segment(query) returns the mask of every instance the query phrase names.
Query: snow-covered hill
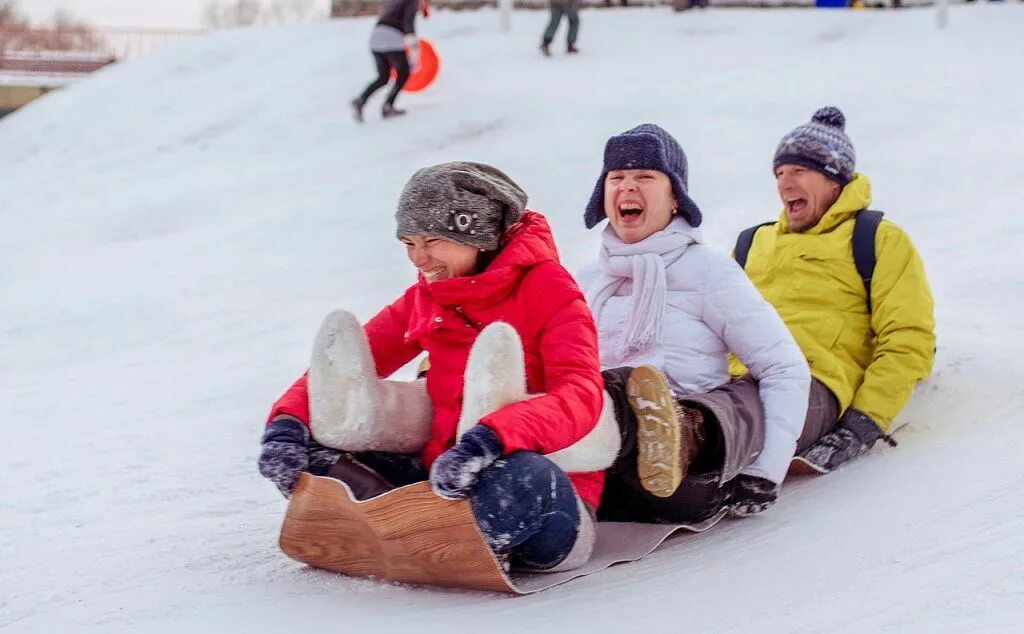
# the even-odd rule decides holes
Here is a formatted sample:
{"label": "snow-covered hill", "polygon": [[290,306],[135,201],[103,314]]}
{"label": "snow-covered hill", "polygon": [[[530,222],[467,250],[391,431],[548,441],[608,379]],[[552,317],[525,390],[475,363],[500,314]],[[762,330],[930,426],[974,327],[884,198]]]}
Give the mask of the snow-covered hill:
{"label": "snow-covered hill", "polygon": [[[6,413],[0,439],[0,631],[15,632],[422,631],[717,631],[1015,631],[1024,620],[1024,415],[1021,254],[1024,243],[1024,5],[955,6],[948,30],[937,30],[933,11],[606,10],[584,12],[579,56],[542,59],[536,49],[546,14],[519,12],[505,35],[495,12],[437,13],[419,24],[443,56],[442,74],[429,91],[401,98],[411,113],[402,120],[353,122],[346,104],[371,78],[367,19],[228,32],[193,40],[98,74],[0,121],[0,397]],[[706,236],[725,251],[741,228],[774,217],[778,209],[769,160],[780,137],[826,103],[844,108],[861,169],[874,181],[875,205],[909,232],[925,258],[937,302],[938,366],[904,413],[899,449],[881,449],[831,476],[788,482],[780,505],[759,518],[724,523],[706,535],[672,540],[648,558],[524,599],[393,586],[311,570],[290,561],[275,546],[285,502],[254,469],[262,423],[271,402],[305,366],[315,328],[328,309],[345,306],[365,318],[411,283],[413,273],[393,235],[392,213],[402,184],[420,166],[455,158],[492,162],[520,182],[552,222],[565,262],[574,270],[596,253],[597,234],[584,231],[581,218],[608,136],[644,121],[658,122],[679,137],[690,157],[692,194],[705,211]]]}

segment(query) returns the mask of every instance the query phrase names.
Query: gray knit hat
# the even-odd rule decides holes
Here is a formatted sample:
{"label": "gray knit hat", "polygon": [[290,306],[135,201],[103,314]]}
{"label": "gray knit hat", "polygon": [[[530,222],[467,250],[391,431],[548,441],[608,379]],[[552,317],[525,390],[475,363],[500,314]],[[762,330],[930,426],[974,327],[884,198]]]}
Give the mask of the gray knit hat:
{"label": "gray knit hat", "polygon": [[789,164],[802,166],[819,172],[843,186],[850,182],[854,176],[856,157],[854,147],[845,132],[845,115],[836,107],[824,107],[815,112],[810,122],[796,128],[782,139],[775,153],[772,169],[777,170],[779,166]]}
{"label": "gray knit hat", "polygon": [[702,221],[701,211],[688,195],[688,165],[685,153],[674,137],[661,127],[647,122],[611,138],[606,142],[602,172],[596,184],[584,215],[585,225],[590,230],[606,217],[604,202],[605,179],[609,171],[629,169],[654,169],[669,176],[678,207],[677,212],[693,227],[698,227]]}
{"label": "gray knit hat", "polygon": [[421,169],[415,173],[406,185],[401,195],[396,214],[398,237],[421,235],[435,236],[488,251],[498,250],[502,233],[521,219],[527,200],[527,194],[504,173],[492,166],[471,162],[451,162]]}

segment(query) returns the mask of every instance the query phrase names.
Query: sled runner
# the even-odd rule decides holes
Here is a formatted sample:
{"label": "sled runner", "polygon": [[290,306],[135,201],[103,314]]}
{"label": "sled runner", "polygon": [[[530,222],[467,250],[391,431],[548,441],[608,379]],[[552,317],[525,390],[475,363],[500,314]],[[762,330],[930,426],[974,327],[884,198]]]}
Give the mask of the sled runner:
{"label": "sled runner", "polygon": [[727,510],[701,523],[668,525],[598,522],[594,553],[589,562],[576,570],[549,574],[506,572],[487,546],[477,528],[468,500],[451,501],[436,497],[427,481],[405,486],[364,501],[355,500],[349,488],[339,480],[302,473],[294,489],[281,532],[279,546],[290,557],[311,566],[351,575],[419,585],[431,585],[499,592],[521,595],[533,593],[602,570],[615,563],[638,560],[653,551],[670,535],[680,530],[703,532],[725,517]]}
{"label": "sled runner", "polygon": [[788,472],[791,475],[819,475],[828,473],[830,471],[802,457],[798,456],[794,456],[791,461]]}

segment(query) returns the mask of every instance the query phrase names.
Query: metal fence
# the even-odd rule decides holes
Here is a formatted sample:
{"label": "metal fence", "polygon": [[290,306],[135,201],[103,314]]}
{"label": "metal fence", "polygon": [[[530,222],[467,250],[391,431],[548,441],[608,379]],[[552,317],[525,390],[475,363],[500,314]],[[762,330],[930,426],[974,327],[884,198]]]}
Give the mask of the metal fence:
{"label": "metal fence", "polygon": [[76,76],[88,74],[116,61],[113,57],[105,54],[87,53],[68,51],[9,51],[0,51],[0,74],[13,74],[44,75],[50,77]]}
{"label": "metal fence", "polygon": [[119,60],[129,59],[152,52],[169,44],[199,35],[205,34],[205,30],[167,29],[111,28],[98,29],[104,41],[108,51]]}
{"label": "metal fence", "polygon": [[16,26],[12,27],[0,27],[0,53],[21,52],[67,52],[84,53],[121,60],[130,59],[147,53],[179,40],[204,33],[200,30],[136,28],[91,28],[77,27],[72,29]]}

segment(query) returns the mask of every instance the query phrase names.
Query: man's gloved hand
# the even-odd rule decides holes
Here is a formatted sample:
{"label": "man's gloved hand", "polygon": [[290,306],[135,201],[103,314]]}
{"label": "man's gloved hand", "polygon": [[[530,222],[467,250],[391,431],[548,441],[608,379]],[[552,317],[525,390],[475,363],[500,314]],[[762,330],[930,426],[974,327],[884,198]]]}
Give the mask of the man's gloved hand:
{"label": "man's gloved hand", "polygon": [[764,511],[775,504],[778,496],[779,486],[770,480],[757,476],[741,474],[732,481],[732,488],[727,503],[731,516],[738,517],[745,517],[757,514]]}
{"label": "man's gloved hand", "polygon": [[434,491],[438,496],[448,499],[464,499],[476,483],[480,472],[489,466],[501,456],[502,450],[501,442],[491,429],[478,423],[463,435],[460,441],[436,459],[430,468],[430,480]]}
{"label": "man's gloved hand", "polygon": [[880,438],[884,438],[890,445],[895,446],[895,441],[883,433],[880,427],[867,415],[856,409],[850,408],[841,417],[835,428],[802,453],[801,457],[818,466],[830,471],[868,451]]}
{"label": "man's gloved hand", "polygon": [[274,483],[285,497],[289,497],[294,486],[299,473],[308,468],[308,453],[309,433],[305,426],[295,419],[286,418],[272,421],[266,428],[261,441],[261,451],[258,464],[260,473]]}

